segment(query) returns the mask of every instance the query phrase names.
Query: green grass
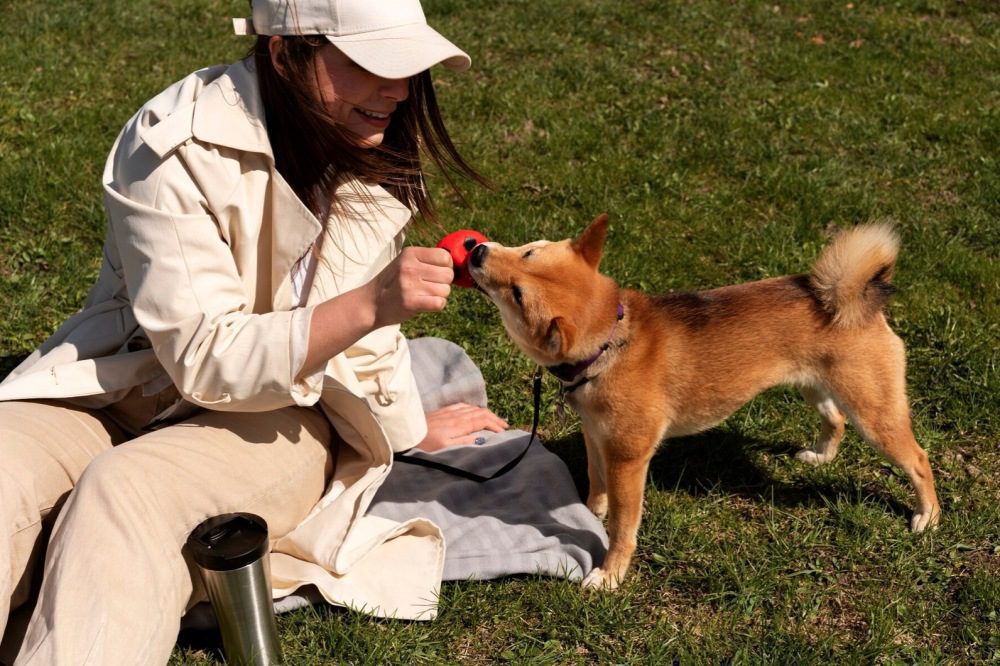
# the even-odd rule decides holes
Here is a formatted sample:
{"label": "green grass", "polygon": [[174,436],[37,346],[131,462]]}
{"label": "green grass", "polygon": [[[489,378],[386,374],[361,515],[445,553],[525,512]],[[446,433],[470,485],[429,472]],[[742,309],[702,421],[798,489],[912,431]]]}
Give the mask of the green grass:
{"label": "green grass", "polygon": [[[467,206],[432,179],[443,223],[416,231],[414,242],[433,243],[445,229],[476,228],[507,244],[574,235],[598,212],[609,211],[613,224],[603,269],[625,285],[655,291],[703,288],[807,269],[835,228],[891,218],[904,238],[891,319],[908,346],[908,376],[916,436],[929,452],[944,510],[940,529],[917,537],[906,531],[911,497],[908,482],[851,433],[835,463],[818,469],[797,464],[790,454],[816,436],[817,420],[793,392],[774,389],[709,433],[666,443],[653,463],[634,572],[617,595],[588,595],[566,581],[530,577],[444,585],[439,618],[431,624],[375,620],[339,609],[299,610],[278,619],[289,663],[537,662],[542,663],[967,663],[1000,661],[1000,377],[1000,7],[988,0],[813,1],[779,5],[773,2],[580,0],[576,2],[425,0],[431,22],[470,52],[475,68],[465,75],[437,72],[441,100],[457,144],[496,185],[495,191],[466,188]],[[99,179],[105,157],[121,125],[148,97],[195,68],[241,56],[248,42],[229,35],[228,17],[246,14],[246,2],[159,0],[45,3],[7,0],[0,35],[0,373],[6,372],[80,305],[98,270],[103,226]],[[465,290],[452,298],[444,315],[418,317],[406,325],[409,335],[444,335],[467,348],[488,379],[492,407],[518,424],[530,423],[530,363],[516,354],[485,298]],[[563,457],[582,487],[586,480],[577,421],[558,422],[550,382],[543,420],[548,446]],[[194,647],[175,651],[174,663],[214,663],[214,652]]]}

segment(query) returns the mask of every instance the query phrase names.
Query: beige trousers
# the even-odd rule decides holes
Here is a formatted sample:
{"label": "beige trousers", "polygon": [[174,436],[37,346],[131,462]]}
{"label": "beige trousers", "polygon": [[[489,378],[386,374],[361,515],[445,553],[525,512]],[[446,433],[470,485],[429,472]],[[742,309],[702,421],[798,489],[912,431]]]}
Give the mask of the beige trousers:
{"label": "beige trousers", "polygon": [[[182,548],[192,528],[209,516],[236,511],[253,512],[266,519],[272,541],[291,530],[304,518],[323,493],[333,467],[331,426],[318,410],[295,407],[264,413],[203,412],[184,422],[131,439],[107,413],[45,402],[2,402],[0,410],[0,633],[4,638],[0,660],[7,663],[17,653],[16,665],[161,664],[168,662],[185,609],[205,598],[197,573]],[[9,614],[27,616],[33,601],[35,606],[26,627],[7,622]]]}

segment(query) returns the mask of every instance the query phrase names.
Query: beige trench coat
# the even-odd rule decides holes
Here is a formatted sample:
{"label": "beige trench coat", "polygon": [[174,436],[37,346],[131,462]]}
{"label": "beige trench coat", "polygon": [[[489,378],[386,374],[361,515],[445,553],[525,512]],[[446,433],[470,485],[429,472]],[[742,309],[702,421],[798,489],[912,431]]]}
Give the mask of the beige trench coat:
{"label": "beige trench coat", "polygon": [[[347,209],[321,225],[275,170],[253,66],[243,62],[196,71],[151,100],[127,123],[110,154],[103,177],[109,228],[100,275],[82,308],[0,384],[0,400],[62,398],[90,407],[106,407],[138,386],[159,411],[151,424],[175,421],[201,408],[234,411],[262,411],[318,404],[344,440],[328,490],[303,523],[276,543],[270,562],[276,595],[286,596],[305,583],[315,584],[328,601],[380,615],[419,619],[434,618],[444,556],[443,536],[433,522],[418,520],[400,524],[364,514],[392,464],[392,452],[410,448],[425,436],[426,425],[410,367],[407,345],[397,326],[375,330],[311,376],[295,377],[306,351],[310,318],[315,304],[369,281],[399,253],[411,212],[379,186],[344,185],[340,193],[348,202]],[[321,251],[305,307],[294,307],[290,271],[322,231]]]}

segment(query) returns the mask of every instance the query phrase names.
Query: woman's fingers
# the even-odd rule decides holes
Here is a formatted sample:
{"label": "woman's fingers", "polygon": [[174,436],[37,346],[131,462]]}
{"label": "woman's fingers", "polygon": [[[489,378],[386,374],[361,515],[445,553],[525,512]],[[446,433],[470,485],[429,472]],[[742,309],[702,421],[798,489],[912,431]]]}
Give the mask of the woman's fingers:
{"label": "woman's fingers", "polygon": [[486,408],[462,403],[457,403],[426,413],[428,434],[418,447],[424,450],[431,451],[458,445],[474,443],[475,433],[483,431],[502,432],[508,428],[507,422]]}
{"label": "woman's fingers", "polygon": [[453,279],[453,272],[450,255],[444,250],[437,248],[409,247],[400,256],[400,287],[405,308],[413,314],[428,311],[439,311],[444,308],[451,291],[451,283]]}
{"label": "woman's fingers", "polygon": [[381,326],[400,323],[421,312],[434,312],[443,310],[451,291],[451,285],[454,275],[450,254],[441,248],[407,247],[376,278],[376,325]]}
{"label": "woman's fingers", "polygon": [[454,277],[454,272],[450,255],[447,251],[439,248],[410,247],[405,249],[400,256],[408,276],[417,281],[423,282],[425,287],[432,290],[439,290],[443,289],[450,292],[450,285]]}
{"label": "woman's fingers", "polygon": [[494,432],[500,432],[506,430],[508,426],[507,422],[488,409],[463,403],[455,403],[439,410],[435,418],[440,420],[446,427],[458,434],[470,434],[482,430],[488,430]]}

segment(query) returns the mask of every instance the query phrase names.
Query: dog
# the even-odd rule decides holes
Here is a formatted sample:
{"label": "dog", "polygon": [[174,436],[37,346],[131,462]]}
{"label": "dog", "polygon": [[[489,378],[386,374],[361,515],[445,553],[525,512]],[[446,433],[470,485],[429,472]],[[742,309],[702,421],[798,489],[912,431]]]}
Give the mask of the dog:
{"label": "dog", "polygon": [[900,241],[888,224],[861,225],[837,235],[821,254],[809,274],[779,277],[703,291],[652,296],[621,287],[599,271],[609,220],[602,213],[575,239],[507,247],[490,241],[472,249],[468,269],[480,289],[495,303],[509,337],[528,357],[557,376],[568,404],[579,414],[587,452],[589,487],[587,507],[600,518],[608,518],[609,549],[603,564],[584,579],[584,587],[614,589],[622,582],[635,550],[647,470],[659,443],[667,438],[690,435],[713,427],[764,390],[779,384],[793,384],[821,416],[821,433],[811,448],[798,452],[797,459],[818,465],[834,459],[848,418],[868,442],[907,474],[915,490],[917,507],[910,523],[916,533],[936,524],[941,512],[927,455],[913,438],[906,392],[904,344],[888,326],[883,307],[894,290],[890,283]]}

